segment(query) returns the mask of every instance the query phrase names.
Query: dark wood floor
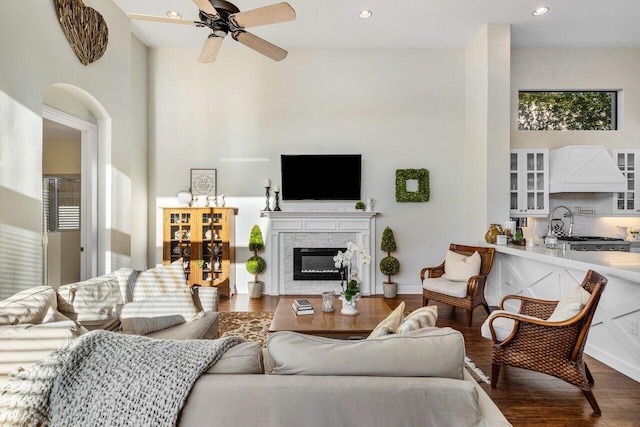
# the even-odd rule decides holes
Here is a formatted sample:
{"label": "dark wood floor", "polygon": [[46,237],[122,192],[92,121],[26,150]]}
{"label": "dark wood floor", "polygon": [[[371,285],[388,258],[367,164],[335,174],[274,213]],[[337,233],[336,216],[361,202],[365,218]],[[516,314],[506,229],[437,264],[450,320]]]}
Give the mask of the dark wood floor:
{"label": "dark wood floor", "polygon": [[[515,426],[640,426],[640,384],[592,358],[584,356],[595,380],[594,392],[602,411],[602,416],[594,415],[591,408],[579,389],[558,379],[546,375],[511,367],[503,367],[496,390],[485,384],[481,385],[508,419]],[[438,326],[449,326],[461,331],[465,338],[467,355],[489,376],[490,368],[491,342],[481,337],[479,328],[487,316],[481,306],[474,311],[473,323],[471,327],[466,326],[464,310],[454,310],[449,306],[437,304],[439,309]],[[251,299],[246,295],[238,295],[220,301],[220,311],[274,311],[278,302],[278,297],[263,296],[259,299]],[[421,295],[400,295],[395,299],[386,299],[388,304],[393,310],[401,301],[405,301],[407,311],[421,306]]]}

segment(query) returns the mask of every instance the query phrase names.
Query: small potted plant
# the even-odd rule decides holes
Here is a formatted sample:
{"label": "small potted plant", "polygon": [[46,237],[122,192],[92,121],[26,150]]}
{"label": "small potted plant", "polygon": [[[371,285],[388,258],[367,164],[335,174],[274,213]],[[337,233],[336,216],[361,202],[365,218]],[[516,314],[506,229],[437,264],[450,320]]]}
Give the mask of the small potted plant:
{"label": "small potted plant", "polygon": [[266,270],[266,261],[257,254],[265,249],[264,243],[260,228],[256,225],[254,225],[251,231],[249,245],[249,250],[253,252],[253,256],[248,259],[246,263],[246,268],[249,273],[254,275],[254,281],[248,282],[248,289],[250,298],[259,298],[262,296],[264,289],[264,282],[258,280],[258,276]]}
{"label": "small potted plant", "polygon": [[361,201],[357,201],[355,205],[355,209],[358,211],[365,211],[366,209],[366,205]]}
{"label": "small potted plant", "polygon": [[512,239],[512,244],[514,245],[521,246],[525,246],[526,244],[526,240],[521,229],[518,229]]}
{"label": "small potted plant", "polygon": [[400,264],[397,258],[391,256],[391,252],[396,251],[396,242],[392,230],[387,226],[383,232],[381,242],[381,250],[387,252],[387,256],[380,260],[380,271],[387,276],[387,281],[383,283],[383,292],[385,298],[395,298],[397,294],[397,283],[391,281],[391,276],[395,275],[399,272]]}

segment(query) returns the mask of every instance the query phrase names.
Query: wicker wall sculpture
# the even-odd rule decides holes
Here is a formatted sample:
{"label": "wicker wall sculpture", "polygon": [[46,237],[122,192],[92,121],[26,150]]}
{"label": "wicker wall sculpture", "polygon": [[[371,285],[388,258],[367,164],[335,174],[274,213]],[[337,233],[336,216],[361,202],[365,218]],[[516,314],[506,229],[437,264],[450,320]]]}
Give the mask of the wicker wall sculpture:
{"label": "wicker wall sculpture", "polygon": [[108,27],[102,15],[93,8],[85,6],[82,0],[54,0],[57,14],[59,22],[66,37],[77,56],[85,66],[100,59],[106,51],[108,42]]}

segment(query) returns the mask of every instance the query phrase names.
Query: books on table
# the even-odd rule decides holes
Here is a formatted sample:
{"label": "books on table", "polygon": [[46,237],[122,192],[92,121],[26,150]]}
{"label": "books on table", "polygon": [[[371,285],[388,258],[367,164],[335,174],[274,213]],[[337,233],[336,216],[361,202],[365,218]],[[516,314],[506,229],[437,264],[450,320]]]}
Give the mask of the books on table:
{"label": "books on table", "polygon": [[293,312],[297,315],[310,315],[315,313],[313,307],[308,300],[304,299],[296,299],[292,305]]}
{"label": "books on table", "polygon": [[294,305],[298,308],[308,309],[312,309],[313,308],[310,302],[306,299],[297,299],[295,300],[294,301]]}

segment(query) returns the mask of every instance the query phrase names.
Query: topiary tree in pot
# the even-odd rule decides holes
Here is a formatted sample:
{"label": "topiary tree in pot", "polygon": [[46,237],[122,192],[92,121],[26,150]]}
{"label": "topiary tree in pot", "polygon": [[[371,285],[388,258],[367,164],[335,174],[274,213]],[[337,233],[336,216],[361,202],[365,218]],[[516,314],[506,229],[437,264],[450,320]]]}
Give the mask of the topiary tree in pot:
{"label": "topiary tree in pot", "polygon": [[396,242],[392,230],[387,226],[383,232],[382,236],[380,250],[387,252],[387,256],[380,260],[380,271],[387,276],[387,281],[383,283],[384,298],[395,298],[397,294],[397,283],[391,281],[391,276],[395,275],[399,272],[400,264],[397,258],[391,256],[391,252],[396,252]]}
{"label": "topiary tree in pot", "polygon": [[254,225],[251,231],[249,245],[249,250],[253,252],[254,255],[247,260],[246,264],[246,268],[249,273],[254,275],[254,281],[248,282],[249,298],[260,298],[264,291],[264,282],[258,280],[258,276],[266,270],[266,261],[258,255],[258,252],[264,251],[265,247],[261,231],[258,225]]}

